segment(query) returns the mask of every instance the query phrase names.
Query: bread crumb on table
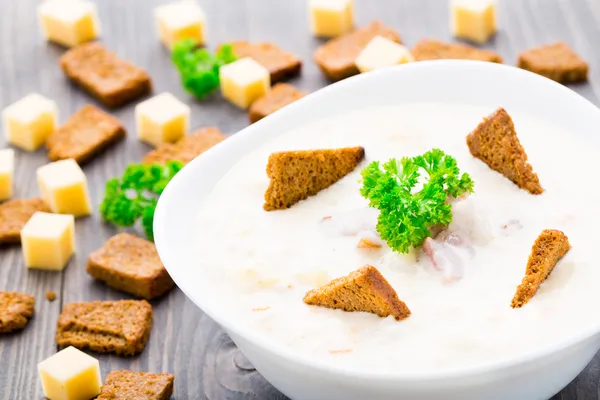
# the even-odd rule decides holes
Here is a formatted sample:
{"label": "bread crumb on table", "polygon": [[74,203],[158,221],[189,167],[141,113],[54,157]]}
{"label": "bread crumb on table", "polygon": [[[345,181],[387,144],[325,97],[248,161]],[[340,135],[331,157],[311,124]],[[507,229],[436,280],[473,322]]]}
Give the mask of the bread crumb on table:
{"label": "bread crumb on table", "polygon": [[55,292],[51,291],[47,291],[45,296],[47,300],[51,302],[55,300],[57,296]]}

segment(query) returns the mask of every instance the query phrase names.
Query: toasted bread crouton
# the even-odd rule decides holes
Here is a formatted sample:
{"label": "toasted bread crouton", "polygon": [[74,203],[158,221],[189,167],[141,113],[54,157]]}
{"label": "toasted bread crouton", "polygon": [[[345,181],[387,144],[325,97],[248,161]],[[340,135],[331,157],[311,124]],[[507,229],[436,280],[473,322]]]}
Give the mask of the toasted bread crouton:
{"label": "toasted bread crouton", "polygon": [[35,297],[27,294],[15,292],[4,292],[0,291],[0,333],[8,333],[24,329],[34,314]]}
{"label": "toasted bread crouton", "polygon": [[393,288],[374,266],[367,265],[343,277],[335,279],[324,286],[310,291],[305,295],[304,300],[306,304],[335,309],[339,309],[350,312],[366,312],[376,314],[381,317],[387,317],[391,315],[397,320],[402,320],[408,317],[411,313],[406,304],[399,299]]}
{"label": "toasted bread crouton", "polygon": [[571,248],[568,238],[563,232],[556,230],[547,230],[542,231],[542,232],[535,241],[527,264],[525,276],[516,291],[511,304],[512,308],[520,308],[530,300],[535,294],[540,286],[548,277],[558,262]]}
{"label": "toasted bread crouton", "polygon": [[185,164],[189,163],[195,158],[209,149],[222,141],[226,138],[217,128],[211,127],[199,129],[199,130],[191,134],[184,136],[175,143],[165,142],[155,149],[146,154],[142,162],[145,164],[164,164],[170,161],[179,161]]}
{"label": "toasted bread crouton", "polygon": [[268,161],[267,174],[270,179],[270,183],[265,195],[264,209],[268,211],[285,209],[307,198],[332,185],[354,170],[364,157],[364,149],[360,147],[316,150],[286,151],[271,154]]}
{"label": "toasted bread crouton", "polygon": [[525,51],[519,54],[518,63],[518,67],[541,75],[560,83],[582,82],[587,80],[589,65],[564,42],[557,42],[552,44],[547,45]]}
{"label": "toasted bread crouton", "polygon": [[476,129],[467,136],[467,144],[472,155],[486,163],[492,169],[502,174],[523,189],[527,190],[532,194],[541,194],[543,191],[537,175],[527,161],[528,157],[517,136],[513,122],[510,116],[503,108],[499,108],[478,125]]}
{"label": "toasted bread crouton", "polygon": [[480,49],[469,45],[454,43],[447,43],[436,40],[428,39],[423,39],[415,45],[411,53],[416,61],[420,61],[446,59],[459,59],[484,61],[496,63],[502,63],[504,59],[497,53],[492,51]]}

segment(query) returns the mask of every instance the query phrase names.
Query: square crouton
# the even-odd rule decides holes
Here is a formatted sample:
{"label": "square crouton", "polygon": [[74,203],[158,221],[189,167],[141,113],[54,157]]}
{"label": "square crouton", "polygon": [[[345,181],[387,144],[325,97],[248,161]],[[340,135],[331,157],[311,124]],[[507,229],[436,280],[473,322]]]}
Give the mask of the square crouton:
{"label": "square crouton", "polygon": [[37,212],[50,212],[49,208],[41,198],[33,198],[31,199],[19,199],[5,202],[0,205],[0,244],[17,243],[21,242],[20,232],[30,218]]}
{"label": "square crouton", "polygon": [[497,53],[492,51],[479,49],[465,44],[449,43],[445,43],[440,41],[429,39],[423,39],[416,44],[411,52],[412,55],[416,61],[436,60],[445,59],[458,59],[484,61],[498,63],[502,63],[504,59]]}
{"label": "square crouton", "polygon": [[153,315],[151,304],[144,300],[122,300],[118,301],[98,301],[83,303],[72,303],[64,306],[58,320],[56,338],[57,344],[62,347],[72,346],[81,349],[89,349],[93,351],[104,353],[115,353],[121,355],[134,355],[140,353],[144,348],[149,337],[152,325]]}
{"label": "square crouton", "polygon": [[35,298],[33,296],[26,294],[14,292],[0,292],[0,333],[9,333],[15,331],[22,330],[28,323],[34,313]]}
{"label": "square crouton", "polygon": [[305,96],[305,93],[288,84],[283,83],[279,83],[270,88],[272,89],[262,97],[257,100],[250,106],[249,113],[249,119],[251,123],[253,123],[271,114],[289,104]]}
{"label": "square crouton", "polygon": [[166,400],[170,399],[173,392],[174,375],[163,373],[156,374],[144,372],[135,372],[124,370],[120,371],[114,371],[109,373],[102,387],[101,392],[97,400]]}
{"label": "square crouton", "polygon": [[175,143],[163,143],[162,145],[146,154],[143,160],[143,164],[164,164],[169,161],[180,161],[185,165],[204,152],[227,138],[217,128],[211,127],[207,127],[199,130],[189,135],[185,135]]}
{"label": "square crouton", "polygon": [[300,58],[294,54],[285,50],[270,42],[264,42],[252,43],[245,41],[236,41],[231,43],[233,52],[239,59],[248,57],[253,59],[267,69],[270,75],[270,79],[272,84],[286,80],[296,76],[300,74],[302,66],[302,62]]}
{"label": "square crouton", "polygon": [[154,244],[146,240],[128,233],[121,233],[108,240],[104,247],[90,254],[86,269],[89,274],[96,279],[103,281],[111,287],[148,300],[161,296],[173,287],[174,283],[164,267],[159,257]]}
{"label": "square crouton", "polygon": [[525,69],[561,83],[581,82],[587,80],[589,65],[564,42],[558,42],[553,44],[547,45],[526,51],[519,54],[518,65],[519,68]]}
{"label": "square crouton", "polygon": [[125,137],[125,128],[117,119],[103,111],[91,105],[86,105],[71,116],[71,118],[48,137],[46,144],[49,158],[53,161],[62,160],[72,158],[80,164],[90,160],[94,156],[113,144]]}

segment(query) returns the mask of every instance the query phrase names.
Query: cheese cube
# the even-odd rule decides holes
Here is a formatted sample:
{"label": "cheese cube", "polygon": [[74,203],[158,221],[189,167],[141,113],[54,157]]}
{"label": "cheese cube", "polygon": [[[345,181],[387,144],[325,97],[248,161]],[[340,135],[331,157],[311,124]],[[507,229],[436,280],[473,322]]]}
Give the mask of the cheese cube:
{"label": "cheese cube", "polygon": [[7,107],[3,110],[2,115],[5,137],[8,142],[27,151],[34,151],[44,143],[49,135],[56,129],[58,117],[58,108],[55,102],[44,97],[38,94],[30,94],[18,101]]}
{"label": "cheese cube", "polygon": [[154,11],[156,23],[161,41],[169,48],[173,47],[174,43],[182,39],[187,38],[193,39],[201,45],[205,44],[205,17],[204,13],[198,4],[193,0],[183,0],[157,7]]}
{"label": "cheese cube", "polygon": [[339,36],[350,31],[354,28],[353,0],[309,0],[309,8],[311,27],[313,34],[320,37],[332,37]]}
{"label": "cheese cube", "polygon": [[38,16],[43,34],[46,39],[64,46],[69,47],[75,46],[82,43],[90,41],[98,37],[100,33],[100,27],[97,15],[97,10],[95,4],[86,0],[47,0],[38,7]]}
{"label": "cheese cube", "polygon": [[41,193],[45,201],[53,213],[70,214],[76,216],[82,216],[91,214],[92,209],[86,177],[78,164],[72,159],[67,159],[47,164],[37,169],[37,178]]}
{"label": "cheese cube", "polygon": [[481,44],[486,42],[497,31],[495,4],[495,0],[451,0],[451,25],[452,33],[457,37],[475,42]]}
{"label": "cheese cube", "polygon": [[180,101],[170,93],[165,92],[143,102],[138,104],[135,109],[136,122],[138,135],[139,139],[152,145],[157,146],[166,142],[175,142],[181,138],[189,131],[190,121],[190,107]]}
{"label": "cheese cube", "polygon": [[25,263],[28,268],[44,269],[49,270],[62,270],[64,269],[75,250],[74,221],[73,215],[54,214],[42,212],[36,212],[23,227],[20,233],[22,247]]}
{"label": "cheese cube", "polygon": [[254,101],[267,93],[270,88],[270,75],[268,70],[263,66],[251,58],[245,57],[226,65],[220,67],[220,79],[221,91],[224,97],[237,106],[243,109],[248,108]]}
{"label": "cheese cube", "polygon": [[368,72],[377,69],[397,65],[414,61],[410,52],[406,47],[386,38],[377,36],[369,42],[356,59],[355,63],[360,72]]}
{"label": "cheese cube", "polygon": [[99,364],[98,360],[71,346],[70,346],[51,356],[38,364],[38,372],[42,385],[45,397],[51,400],[90,400],[98,395],[102,384]]}
{"label": "cheese cube", "polygon": [[13,193],[13,183],[14,161],[14,151],[11,149],[4,149],[0,151],[0,201],[6,200],[12,197]]}

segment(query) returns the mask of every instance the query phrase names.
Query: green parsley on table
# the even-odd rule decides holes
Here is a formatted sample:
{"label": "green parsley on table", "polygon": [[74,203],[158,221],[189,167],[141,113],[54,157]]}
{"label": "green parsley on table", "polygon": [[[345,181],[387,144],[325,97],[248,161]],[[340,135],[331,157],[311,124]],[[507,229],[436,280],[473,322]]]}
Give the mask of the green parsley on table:
{"label": "green parsley on table", "polygon": [[[435,225],[448,225],[452,220],[452,207],[447,201],[449,197],[456,198],[466,193],[472,193],[474,184],[470,176],[464,172],[461,176],[456,160],[439,149],[433,149],[421,155],[411,158],[405,157],[400,160],[391,159],[382,165],[376,160],[362,170],[362,182],[361,195],[369,201],[369,206],[376,208],[380,211],[376,228],[382,239],[386,241],[390,248],[401,253],[407,253],[411,247],[421,246],[426,238],[431,236],[430,228]],[[423,172],[427,179],[421,179]]]}
{"label": "green parsley on table", "polygon": [[127,167],[121,179],[113,178],[107,182],[103,201],[100,206],[101,215],[105,221],[122,227],[132,226],[139,220],[148,239],[153,241],[153,221],[155,209],[160,195],[164,190],[169,181],[183,168],[183,163],[176,161],[169,161],[165,165],[157,164],[132,164]]}
{"label": "green parsley on table", "polygon": [[172,61],[177,68],[180,75],[182,84],[188,92],[200,99],[204,98],[219,87],[219,68],[223,65],[230,63],[236,60],[231,44],[223,44],[214,55],[207,49],[199,47],[197,42],[191,39],[182,39],[174,44],[172,55]]}

